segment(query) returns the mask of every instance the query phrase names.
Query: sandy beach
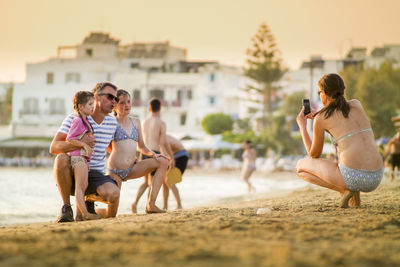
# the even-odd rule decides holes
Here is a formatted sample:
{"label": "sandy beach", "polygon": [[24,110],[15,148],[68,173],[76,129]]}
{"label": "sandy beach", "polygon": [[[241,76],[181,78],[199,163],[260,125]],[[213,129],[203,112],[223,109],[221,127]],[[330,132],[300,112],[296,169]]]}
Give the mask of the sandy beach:
{"label": "sandy beach", "polygon": [[[400,182],[389,183],[385,180],[378,189],[371,193],[361,194],[362,204],[361,208],[338,209],[339,194],[328,190],[312,186],[292,192],[288,195],[253,201],[176,211],[170,211],[166,214],[154,215],[121,215],[116,218],[96,221],[63,224],[47,223],[0,227],[0,266],[398,266],[400,262]],[[264,214],[257,214],[257,208],[267,208],[271,211]]]}

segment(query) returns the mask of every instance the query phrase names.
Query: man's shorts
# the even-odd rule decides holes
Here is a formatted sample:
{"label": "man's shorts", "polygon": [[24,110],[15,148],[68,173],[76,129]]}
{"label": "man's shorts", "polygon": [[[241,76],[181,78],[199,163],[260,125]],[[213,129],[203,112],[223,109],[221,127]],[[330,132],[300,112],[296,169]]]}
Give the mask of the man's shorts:
{"label": "man's shorts", "polygon": [[181,172],[183,174],[187,166],[188,160],[189,160],[188,156],[180,156],[182,157],[175,158],[175,167],[177,167]]}
{"label": "man's shorts", "polygon": [[[108,182],[112,183],[118,186],[117,182],[114,180],[108,175],[103,174],[101,171],[95,170],[90,170],[88,174],[88,186],[85,192],[85,196],[86,195],[97,193],[97,188],[102,185]],[[73,179],[73,182],[71,190],[71,195],[75,196],[75,179]]]}
{"label": "man's shorts", "polygon": [[[143,157],[141,159],[143,160],[148,159],[153,157],[151,157],[147,156],[143,154],[141,156]],[[155,176],[154,175],[157,169],[155,169],[155,170],[151,172],[151,176]],[[159,154],[160,154],[160,152],[156,150],[153,150],[154,153]]]}
{"label": "man's shorts", "polygon": [[393,153],[392,155],[391,153],[390,159],[390,163],[392,166],[393,167],[400,167],[400,153]]}
{"label": "man's shorts", "polygon": [[184,150],[177,151],[174,155],[175,163],[175,167],[177,167],[181,172],[183,174],[187,166],[187,165],[189,158],[189,153],[186,151],[188,150],[182,149]]}

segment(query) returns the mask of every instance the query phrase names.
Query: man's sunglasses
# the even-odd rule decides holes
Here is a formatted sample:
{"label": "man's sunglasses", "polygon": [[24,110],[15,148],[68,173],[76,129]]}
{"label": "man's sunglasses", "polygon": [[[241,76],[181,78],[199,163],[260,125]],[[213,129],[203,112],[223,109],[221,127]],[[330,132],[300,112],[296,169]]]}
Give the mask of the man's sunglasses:
{"label": "man's sunglasses", "polygon": [[108,97],[106,98],[110,101],[115,100],[117,102],[119,102],[119,98],[110,93],[98,93],[97,95],[101,96],[104,95]]}

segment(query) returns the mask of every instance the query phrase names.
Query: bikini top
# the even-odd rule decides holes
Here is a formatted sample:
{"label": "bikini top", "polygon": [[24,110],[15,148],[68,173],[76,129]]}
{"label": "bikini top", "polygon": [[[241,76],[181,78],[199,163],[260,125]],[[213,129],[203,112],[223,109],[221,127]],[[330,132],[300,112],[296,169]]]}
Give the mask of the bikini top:
{"label": "bikini top", "polygon": [[351,133],[343,136],[337,139],[337,141],[331,134],[331,140],[333,144],[333,145],[337,146],[339,141],[341,141],[342,140],[358,134],[369,131],[372,131],[372,128],[369,128],[365,129]]}
{"label": "bikini top", "polygon": [[131,117],[130,120],[132,124],[132,131],[130,135],[118,124],[114,135],[114,141],[118,142],[119,141],[130,139],[134,140],[134,141],[138,142],[138,132],[135,124],[133,123]]}

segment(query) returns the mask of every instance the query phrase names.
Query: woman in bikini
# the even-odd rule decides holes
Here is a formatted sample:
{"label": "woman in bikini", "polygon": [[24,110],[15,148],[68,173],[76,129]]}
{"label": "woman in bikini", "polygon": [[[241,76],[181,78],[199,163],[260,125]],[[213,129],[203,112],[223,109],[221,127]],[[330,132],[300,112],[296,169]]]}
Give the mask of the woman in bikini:
{"label": "woman in bikini", "polygon": [[[337,191],[342,194],[340,207],[347,208],[351,199],[350,206],[360,206],[360,192],[370,192],[377,188],[381,181],[383,174],[383,162],[375,144],[375,140],[370,123],[359,101],[355,100],[346,101],[344,97],[345,84],[338,74],[326,74],[320,80],[318,93],[324,108],[317,113],[313,111],[305,117],[304,106],[298,115],[297,120],[306,150],[310,157],[299,160],[296,167],[297,174],[305,180],[311,183]],[[324,135],[325,131],[331,135],[333,144],[336,146],[338,154],[338,162],[324,159],[320,159],[324,143]],[[308,119],[313,119],[313,139],[311,140],[306,127]]]}
{"label": "woman in bikini", "polygon": [[243,164],[241,178],[242,176],[243,181],[247,184],[248,188],[248,192],[250,192],[255,191],[255,187],[251,184],[249,180],[251,176],[256,169],[256,152],[254,148],[253,149],[252,144],[250,140],[248,140],[243,143],[243,147],[244,151],[242,156],[243,160]]}
{"label": "woman in bikini", "polygon": [[[121,188],[121,182],[141,177],[155,170],[155,173],[151,182],[148,202],[146,206],[146,213],[157,213],[166,212],[156,207],[155,202],[158,194],[165,177],[169,163],[169,159],[159,154],[155,153],[146,147],[143,140],[140,120],[129,116],[131,109],[131,96],[126,90],[117,90],[118,102],[114,109],[114,113],[117,119],[118,123],[117,129],[110,147],[111,153],[108,162],[108,173],[118,184]],[[137,162],[136,154],[137,147],[143,155],[146,155],[151,158]]]}

